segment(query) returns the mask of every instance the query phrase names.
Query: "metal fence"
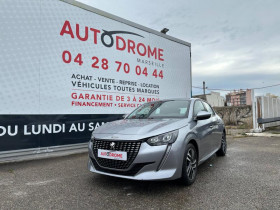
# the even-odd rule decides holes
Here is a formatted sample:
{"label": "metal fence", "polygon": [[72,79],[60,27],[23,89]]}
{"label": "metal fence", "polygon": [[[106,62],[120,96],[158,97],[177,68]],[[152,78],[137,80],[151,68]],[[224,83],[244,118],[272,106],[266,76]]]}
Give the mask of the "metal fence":
{"label": "metal fence", "polygon": [[260,128],[264,130],[269,127],[279,126],[280,124],[280,98],[275,97],[271,96],[259,96],[257,97],[256,98],[256,118]]}

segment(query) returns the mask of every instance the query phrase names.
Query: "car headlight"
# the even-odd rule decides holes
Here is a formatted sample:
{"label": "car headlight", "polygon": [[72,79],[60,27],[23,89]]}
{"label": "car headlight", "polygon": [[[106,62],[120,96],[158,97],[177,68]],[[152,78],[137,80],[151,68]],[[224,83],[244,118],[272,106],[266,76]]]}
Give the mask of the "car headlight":
{"label": "car headlight", "polygon": [[167,133],[152,137],[147,140],[147,143],[152,146],[157,146],[161,145],[170,144],[175,142],[178,136],[179,131],[177,130],[175,131],[169,132]]}

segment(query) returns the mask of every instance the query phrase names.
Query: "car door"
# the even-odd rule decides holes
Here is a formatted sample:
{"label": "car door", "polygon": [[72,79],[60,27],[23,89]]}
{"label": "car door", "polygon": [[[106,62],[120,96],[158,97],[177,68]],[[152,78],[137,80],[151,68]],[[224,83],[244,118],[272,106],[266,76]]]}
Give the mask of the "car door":
{"label": "car door", "polygon": [[[195,130],[196,128],[196,133],[199,139],[200,147],[200,152],[199,150],[200,158],[201,160],[213,151],[213,141],[212,126],[211,128],[212,123],[211,118],[209,119],[201,120],[197,120],[196,123]],[[199,111],[207,111],[201,100],[196,100],[193,107],[193,116],[194,120]]]}
{"label": "car door", "polygon": [[212,141],[211,144],[212,151],[213,151],[219,148],[221,144],[222,132],[219,128],[219,120],[217,115],[209,104],[205,102],[203,102],[203,104],[205,107],[207,111],[211,113],[211,119],[210,117],[211,123],[210,121],[210,126],[212,130],[212,137],[214,137],[210,140]]}

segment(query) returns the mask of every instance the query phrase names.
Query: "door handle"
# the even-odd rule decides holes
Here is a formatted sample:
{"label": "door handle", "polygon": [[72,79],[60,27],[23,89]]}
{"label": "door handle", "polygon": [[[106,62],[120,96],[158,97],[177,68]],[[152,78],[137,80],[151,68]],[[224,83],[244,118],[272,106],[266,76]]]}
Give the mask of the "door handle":
{"label": "door handle", "polygon": [[209,126],[212,130],[214,126],[212,125]]}

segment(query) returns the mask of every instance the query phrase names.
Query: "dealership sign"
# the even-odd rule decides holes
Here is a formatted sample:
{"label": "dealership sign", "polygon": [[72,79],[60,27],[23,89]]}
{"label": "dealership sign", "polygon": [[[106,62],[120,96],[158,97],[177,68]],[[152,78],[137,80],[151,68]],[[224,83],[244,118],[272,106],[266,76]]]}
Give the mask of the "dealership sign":
{"label": "dealership sign", "polygon": [[190,44],[161,34],[152,30],[99,11],[79,3],[75,6],[68,2],[56,0],[44,1],[30,0],[17,2],[5,0],[1,2],[0,13],[1,22],[0,57],[1,67],[0,76],[1,97],[0,110],[0,152],[5,151],[83,143],[88,141],[93,130],[104,123],[118,119],[144,103],[162,99],[190,97],[191,89]]}

